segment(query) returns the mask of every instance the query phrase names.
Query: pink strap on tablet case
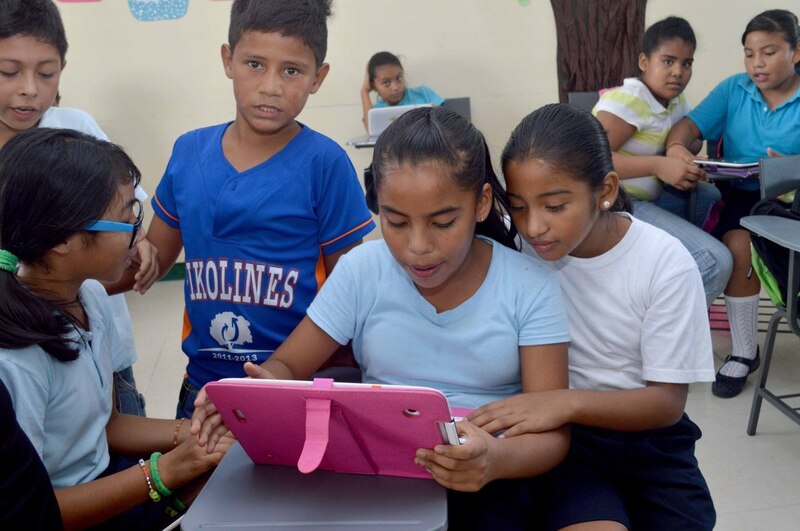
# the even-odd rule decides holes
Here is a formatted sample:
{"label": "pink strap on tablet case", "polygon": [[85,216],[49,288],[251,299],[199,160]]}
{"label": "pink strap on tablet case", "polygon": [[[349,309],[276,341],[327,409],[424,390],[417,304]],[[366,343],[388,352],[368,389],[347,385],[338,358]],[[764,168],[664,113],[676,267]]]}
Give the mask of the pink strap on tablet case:
{"label": "pink strap on tablet case", "polygon": [[[308,398],[306,402],[306,417],[305,421],[306,439],[298,463],[298,470],[303,473],[310,473],[317,469],[323,458],[329,442],[329,432],[331,399],[324,399]],[[333,379],[327,378],[318,378],[313,381],[312,389],[332,389]]]}

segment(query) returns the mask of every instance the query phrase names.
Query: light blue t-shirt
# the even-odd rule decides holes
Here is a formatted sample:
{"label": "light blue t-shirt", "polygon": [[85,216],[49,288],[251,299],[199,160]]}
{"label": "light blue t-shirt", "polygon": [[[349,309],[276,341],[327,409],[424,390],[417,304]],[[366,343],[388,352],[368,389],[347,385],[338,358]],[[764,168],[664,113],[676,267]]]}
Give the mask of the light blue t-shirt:
{"label": "light blue t-shirt", "polygon": [[[746,73],[741,73],[729,77],[716,86],[708,96],[695,108],[687,116],[699,129],[704,139],[722,139],[725,160],[744,162],[755,162],[760,158],[767,157],[767,147],[777,152],[786,155],[800,154],[800,87],[794,95],[771,111],[758,88]],[[748,189],[758,189],[758,184],[755,180],[732,184]]]}
{"label": "light blue t-shirt", "polygon": [[[415,88],[406,88],[404,95],[400,102],[396,105],[429,104],[440,105],[445,101],[442,97],[429,87],[423,85]],[[390,106],[379,96],[373,107],[385,107]]]}
{"label": "light blue t-shirt", "polygon": [[0,349],[0,376],[10,392],[18,422],[32,443],[45,465],[54,488],[63,488],[88,482],[98,477],[108,467],[109,455],[105,429],[111,414],[113,380],[112,371],[112,353],[120,345],[105,289],[97,281],[89,280],[82,285],[79,293],[90,323],[90,332],[75,330],[70,336],[79,348],[80,354],[75,361],[60,362],[37,346],[15,349]]}
{"label": "light blue t-shirt", "polygon": [[483,283],[473,296],[456,308],[440,313],[418,292],[412,280],[396,262],[383,241],[366,242],[343,256],[307,311],[310,319],[339,343],[344,344],[351,340],[356,359],[361,366],[363,381],[368,383],[423,386],[437,389],[447,396],[451,406],[474,408],[521,392],[519,346],[563,343],[569,341],[566,315],[557,279],[549,268],[490,239],[493,246],[491,263]]}

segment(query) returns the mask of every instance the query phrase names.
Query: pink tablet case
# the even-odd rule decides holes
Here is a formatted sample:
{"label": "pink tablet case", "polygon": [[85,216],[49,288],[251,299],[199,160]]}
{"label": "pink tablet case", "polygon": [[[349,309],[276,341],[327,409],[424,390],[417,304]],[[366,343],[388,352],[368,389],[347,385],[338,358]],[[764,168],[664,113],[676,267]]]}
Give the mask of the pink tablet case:
{"label": "pink tablet case", "polygon": [[302,387],[277,380],[244,381],[231,379],[209,383],[205,390],[248,455],[256,463],[295,466],[302,472],[309,473],[319,468],[345,473],[372,474],[430,479],[429,472],[413,463],[417,448],[431,448],[444,442],[438,424],[451,420],[451,413],[445,396],[437,390],[424,388],[361,385],[357,387],[333,387],[333,379],[316,379],[310,386]]}

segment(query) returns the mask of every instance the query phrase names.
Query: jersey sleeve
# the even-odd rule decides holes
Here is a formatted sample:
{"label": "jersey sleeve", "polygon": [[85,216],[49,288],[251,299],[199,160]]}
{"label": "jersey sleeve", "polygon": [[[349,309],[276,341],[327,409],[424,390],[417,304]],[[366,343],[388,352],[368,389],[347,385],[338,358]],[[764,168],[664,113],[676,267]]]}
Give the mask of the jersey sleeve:
{"label": "jersey sleeve", "polygon": [[731,84],[736,82],[736,77],[730,77],[717,85],[700,104],[688,113],[687,117],[694,123],[701,133],[701,138],[708,140],[717,140],[722,136],[727,117],[728,100],[731,88]]}
{"label": "jersey sleeve", "polygon": [[338,263],[307,310],[308,317],[327,334],[340,344],[345,345],[355,337],[357,322],[357,287],[351,256],[345,255]]}
{"label": "jersey sleeve", "polygon": [[617,117],[639,130],[643,128],[651,111],[648,103],[636,95],[624,89],[624,86],[619,88],[607,91],[602,95],[592,111],[595,116],[602,111],[613,115]]}
{"label": "jersey sleeve", "polygon": [[661,259],[659,270],[662,276],[654,281],[651,295],[643,321],[641,334],[642,376],[645,381],[685,384],[693,382],[714,380],[713,354],[705,296],[700,275],[688,250],[676,248]]}
{"label": "jersey sleeve", "polygon": [[178,216],[177,203],[174,193],[173,182],[173,162],[180,138],[175,144],[172,155],[165,171],[157,187],[151,203],[154,213],[171,228],[180,229],[180,220]]}
{"label": "jersey sleeve", "polygon": [[317,183],[316,195],[315,199],[319,223],[320,245],[323,254],[328,255],[336,252],[360,240],[375,228],[375,224],[367,207],[363,190],[357,177],[355,170],[346,154],[339,148],[338,152],[325,166],[321,181]]}
{"label": "jersey sleeve", "polygon": [[569,342],[568,321],[559,283],[555,274],[544,266],[534,263],[532,267],[525,269],[537,277],[535,282],[519,283],[528,286],[538,285],[539,290],[526,289],[522,290],[517,310],[519,322],[519,346],[526,346],[552,344]]}

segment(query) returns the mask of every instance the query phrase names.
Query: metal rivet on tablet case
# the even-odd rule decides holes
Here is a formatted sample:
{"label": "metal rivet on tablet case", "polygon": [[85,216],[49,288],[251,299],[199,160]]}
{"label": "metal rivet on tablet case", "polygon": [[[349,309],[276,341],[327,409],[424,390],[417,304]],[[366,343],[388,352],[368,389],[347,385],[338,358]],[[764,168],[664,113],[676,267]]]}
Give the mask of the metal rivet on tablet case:
{"label": "metal rivet on tablet case", "polygon": [[244,414],[241,410],[237,409],[233,410],[235,416],[240,423],[245,423],[247,420]]}
{"label": "metal rivet on tablet case", "polygon": [[403,414],[407,417],[412,417],[410,418],[418,417],[422,414],[417,410],[413,409],[404,409]]}

